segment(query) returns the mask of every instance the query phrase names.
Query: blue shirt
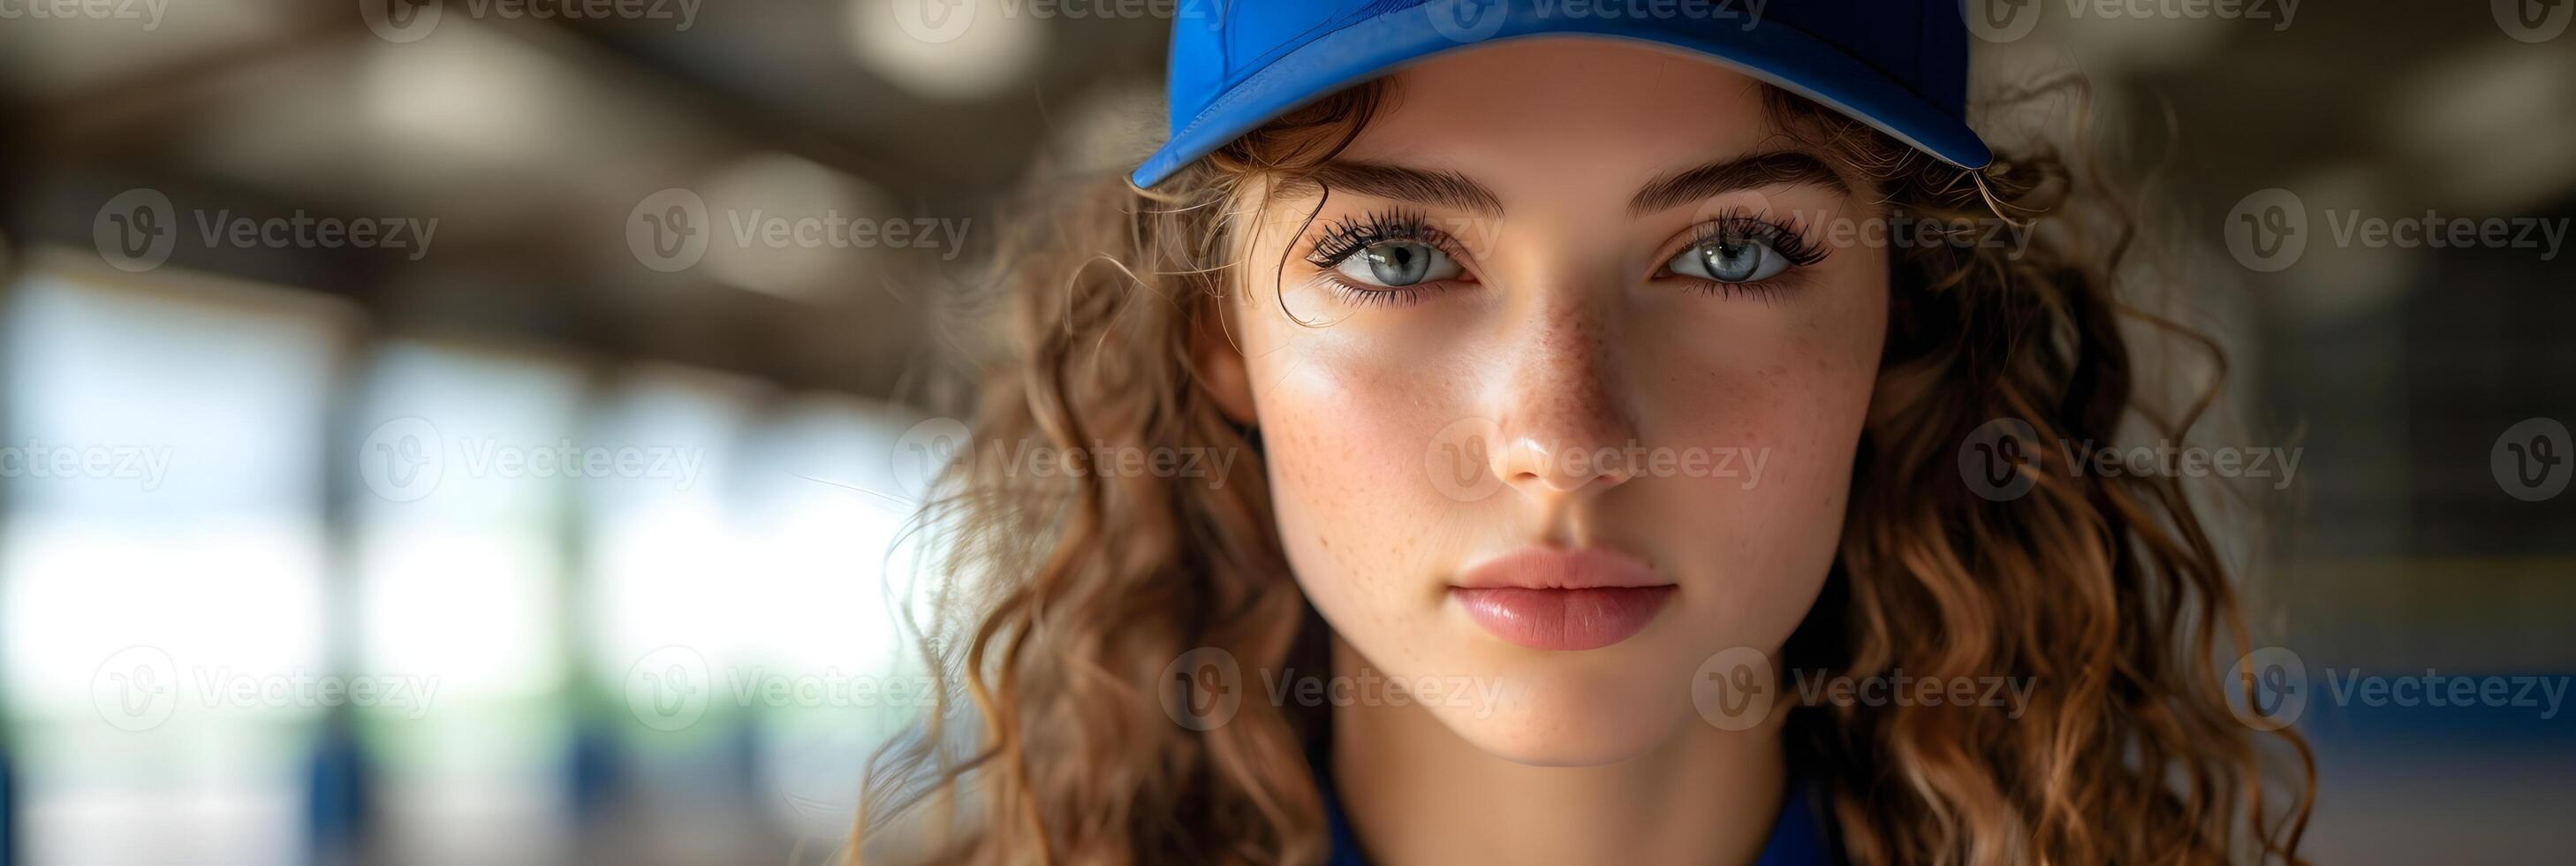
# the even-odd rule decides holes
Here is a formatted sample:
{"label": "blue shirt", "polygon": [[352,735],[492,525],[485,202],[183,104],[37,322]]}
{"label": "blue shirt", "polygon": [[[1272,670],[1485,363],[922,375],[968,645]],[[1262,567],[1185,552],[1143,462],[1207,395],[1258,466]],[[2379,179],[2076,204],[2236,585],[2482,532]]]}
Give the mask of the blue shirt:
{"label": "blue shirt", "polygon": [[[1792,782],[1769,837],[1753,866],[1832,866],[1835,862],[1830,841],[1818,816],[1814,790],[1809,786]],[[1331,851],[1327,866],[1366,866],[1350,824],[1341,807],[1330,775],[1318,763],[1317,776],[1328,823]]]}

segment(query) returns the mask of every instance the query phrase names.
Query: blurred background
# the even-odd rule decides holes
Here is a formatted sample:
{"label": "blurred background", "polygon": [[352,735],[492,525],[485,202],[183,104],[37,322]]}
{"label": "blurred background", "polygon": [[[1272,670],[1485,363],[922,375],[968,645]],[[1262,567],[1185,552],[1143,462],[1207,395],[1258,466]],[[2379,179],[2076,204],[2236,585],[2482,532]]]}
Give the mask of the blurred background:
{"label": "blurred background", "polygon": [[[920,676],[891,630],[912,545],[897,538],[921,483],[925,437],[953,427],[964,338],[936,309],[988,255],[1032,169],[1121,171],[1160,138],[1158,70],[1176,4],[1101,0],[332,0],[0,0],[0,835],[0,864],[818,863],[846,833],[864,753],[921,711]],[[2104,150],[2171,222],[2188,309],[2227,343],[2239,448],[2297,457],[2254,503],[2273,515],[2249,569],[2270,678],[2317,749],[2322,787],[2308,850],[2323,863],[2554,863],[2576,842],[2576,725],[2544,688],[2576,671],[2576,496],[2565,492],[2576,414],[2576,253],[2558,249],[2576,202],[2576,5],[2564,2],[2088,3],[1973,3],[1981,95],[2068,70],[2089,78]],[[2335,687],[2345,674],[2505,681],[2500,701],[2376,703]],[[2467,243],[2427,243],[2457,221],[2517,220]],[[2067,115],[1986,117],[1998,136]]]}

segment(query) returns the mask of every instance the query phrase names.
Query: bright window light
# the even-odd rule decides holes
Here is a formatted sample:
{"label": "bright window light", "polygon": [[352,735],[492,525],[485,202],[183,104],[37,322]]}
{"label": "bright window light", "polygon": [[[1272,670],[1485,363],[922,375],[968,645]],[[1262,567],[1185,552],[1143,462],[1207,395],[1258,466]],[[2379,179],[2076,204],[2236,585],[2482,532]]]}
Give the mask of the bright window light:
{"label": "bright window light", "polygon": [[737,478],[746,495],[746,537],[762,578],[758,591],[769,627],[749,650],[761,663],[752,680],[764,731],[760,770],[774,819],[803,837],[838,842],[848,830],[867,756],[895,732],[928,711],[929,683],[896,619],[916,581],[911,540],[897,546],[915,504],[900,490],[893,466],[902,435],[915,420],[910,413],[879,403],[813,396],[778,411],[754,439]]}
{"label": "bright window light", "polygon": [[42,270],[19,285],[0,314],[0,393],[7,396],[0,460],[11,506],[0,534],[0,678],[12,711],[25,853],[33,863],[275,863],[302,856],[304,739],[328,698],[315,685],[325,670],[321,454],[326,410],[344,333],[341,307],[250,287],[161,272],[149,289],[68,266]]}
{"label": "bright window light", "polygon": [[738,715],[722,680],[725,671],[745,668],[748,650],[773,625],[757,587],[765,580],[738,531],[732,469],[743,428],[762,388],[746,381],[697,370],[657,365],[633,371],[613,386],[602,413],[585,428],[583,444],[609,456],[614,468],[575,486],[584,515],[590,573],[584,610],[593,617],[592,665],[604,688],[622,697],[621,729],[661,742],[692,741]]}
{"label": "bright window light", "polygon": [[351,497],[359,588],[359,667],[436,688],[426,706],[379,706],[362,716],[380,756],[382,815],[388,837],[429,863],[550,863],[567,848],[572,809],[560,770],[570,747],[569,662],[563,635],[566,576],[563,564],[568,493],[581,463],[567,459],[585,382],[580,370],[561,360],[399,341],[374,356],[346,453],[357,461]]}

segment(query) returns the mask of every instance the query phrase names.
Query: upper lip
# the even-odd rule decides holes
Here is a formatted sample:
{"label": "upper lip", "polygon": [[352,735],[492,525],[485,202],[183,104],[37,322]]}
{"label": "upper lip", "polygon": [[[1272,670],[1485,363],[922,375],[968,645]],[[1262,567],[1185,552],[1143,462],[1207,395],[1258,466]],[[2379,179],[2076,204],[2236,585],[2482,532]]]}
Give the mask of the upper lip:
{"label": "upper lip", "polygon": [[1480,561],[1460,574],[1454,585],[1459,588],[1595,589],[1667,586],[1672,583],[1660,577],[1641,559],[1619,551],[1599,547],[1561,548],[1531,545]]}

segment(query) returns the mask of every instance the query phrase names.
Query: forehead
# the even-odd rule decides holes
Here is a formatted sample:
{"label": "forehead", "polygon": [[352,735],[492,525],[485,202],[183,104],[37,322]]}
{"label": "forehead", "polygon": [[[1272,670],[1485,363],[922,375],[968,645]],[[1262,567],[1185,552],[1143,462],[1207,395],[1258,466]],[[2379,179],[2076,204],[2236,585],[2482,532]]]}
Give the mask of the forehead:
{"label": "forehead", "polygon": [[1622,195],[1662,172],[1752,152],[1775,134],[1760,81],[1701,57],[1660,46],[1605,38],[1560,36],[1516,40],[1445,54],[1405,68],[1390,79],[1392,98],[1344,153],[1347,158],[1450,169],[1477,178],[1509,197],[1508,187],[1529,183],[1615,184]]}

